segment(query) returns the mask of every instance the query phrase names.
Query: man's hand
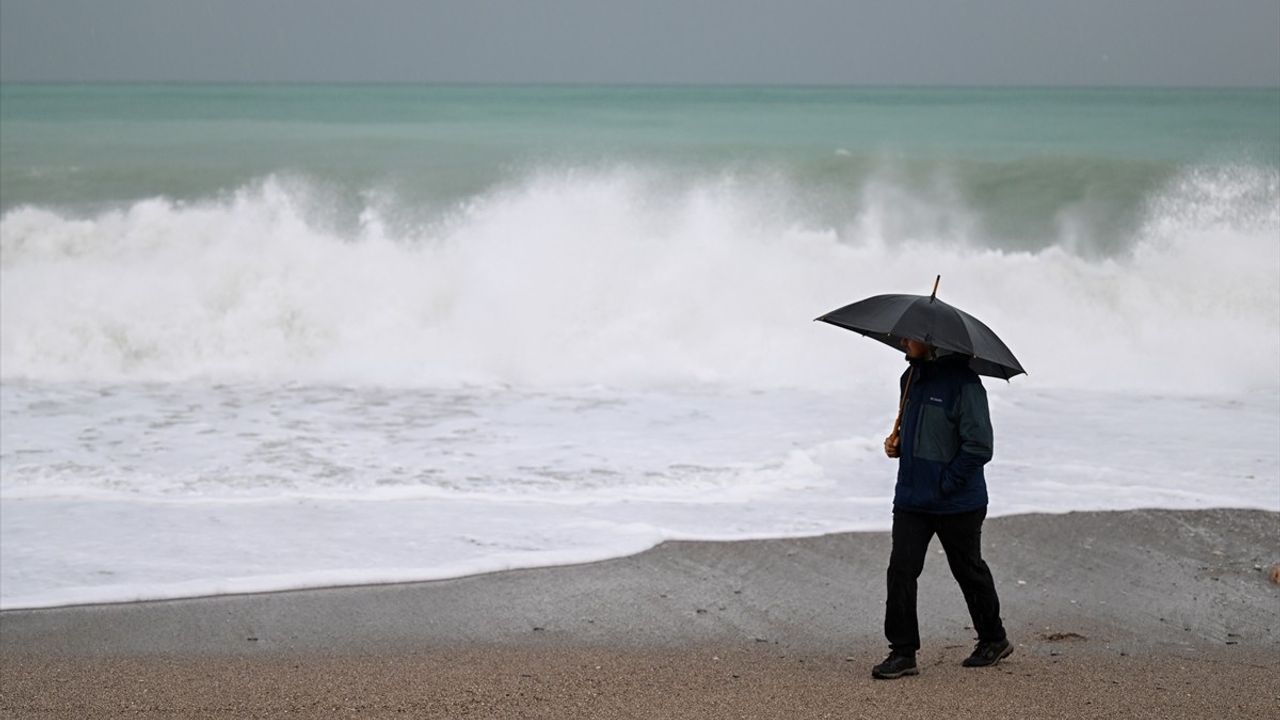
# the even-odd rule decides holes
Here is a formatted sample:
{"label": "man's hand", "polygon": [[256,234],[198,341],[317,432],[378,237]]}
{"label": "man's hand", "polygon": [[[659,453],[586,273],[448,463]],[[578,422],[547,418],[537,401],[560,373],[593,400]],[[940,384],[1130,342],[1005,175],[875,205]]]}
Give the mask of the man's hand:
{"label": "man's hand", "polygon": [[890,458],[899,458],[899,438],[895,433],[885,438],[884,443],[884,448],[886,456]]}

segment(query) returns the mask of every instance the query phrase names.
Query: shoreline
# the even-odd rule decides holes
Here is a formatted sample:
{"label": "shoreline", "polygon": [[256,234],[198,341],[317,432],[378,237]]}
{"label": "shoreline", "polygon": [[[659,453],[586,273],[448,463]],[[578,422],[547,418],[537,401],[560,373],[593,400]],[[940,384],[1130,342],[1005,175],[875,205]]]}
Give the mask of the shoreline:
{"label": "shoreline", "polygon": [[[193,651],[190,637],[209,613],[233,616],[262,631],[252,650],[340,652],[385,640],[395,644],[468,642],[520,644],[534,631],[574,642],[675,645],[726,637],[729,630],[773,629],[776,638],[788,625],[785,609],[829,629],[876,636],[889,546],[887,532],[845,532],[802,537],[723,541],[666,541],[636,554],[592,562],[511,569],[437,580],[354,585],[0,611],[0,652],[54,649],[73,654],[87,647],[58,633],[65,625],[139,624],[148,627],[161,619],[186,636],[177,648],[157,637],[99,629],[94,653]],[[1054,615],[1079,615],[1087,625],[1106,621],[1162,643],[1186,644],[1179,633],[1135,631],[1150,622],[1151,607],[1167,603],[1170,615],[1187,619],[1178,629],[1202,639],[1231,632],[1228,623],[1263,633],[1257,637],[1280,651],[1280,587],[1267,583],[1267,570],[1280,560],[1280,512],[1244,509],[1150,510],[1011,515],[986,520],[984,548],[1009,618],[1017,622],[1021,607]],[[944,616],[950,627],[968,622],[936,540],[920,581],[922,634],[935,618]],[[271,628],[272,615],[286,607],[309,616],[329,617],[349,606],[364,606],[367,617],[387,619],[325,635],[305,632],[307,621]],[[251,649],[220,635],[195,632],[203,652],[238,654]],[[790,635],[792,645],[823,647],[831,635],[811,632]],[[423,605],[434,605],[437,618],[433,622],[397,623]],[[1234,602],[1254,607],[1267,622],[1254,622],[1226,610]],[[667,632],[628,632],[640,614]],[[503,609],[508,619],[490,622],[485,612]],[[530,620],[522,624],[510,619],[516,611]],[[579,615],[592,621],[575,624],[567,615]],[[620,601],[630,608],[626,614],[616,610]]]}
{"label": "shoreline", "polygon": [[0,612],[0,715],[45,718],[138,716],[156,718],[299,717],[549,718],[862,717],[1264,717],[1280,703],[1280,587],[1266,577],[1271,564],[1280,561],[1280,513],[1258,510],[1146,511],[1007,516],[986,521],[983,550],[996,578],[1014,654],[994,668],[960,668],[973,640],[963,600],[934,542],[920,582],[921,676],[886,682],[871,680],[868,669],[886,653],[881,627],[888,533],[847,533],[801,538],[723,542],[671,541],[633,556],[579,565],[526,569],[418,583]]}
{"label": "shoreline", "polygon": [[[0,607],[0,615],[18,612],[51,611],[191,601],[242,598],[285,594],[419,585],[485,577],[529,570],[545,570],[588,566],[636,557],[673,543],[710,544],[756,543],[889,533],[887,528],[870,530],[841,530],[798,535],[761,536],[727,539],[667,539],[637,551],[593,559],[540,563],[457,574],[420,578],[307,584],[274,588],[188,594],[177,594],[119,600],[96,600],[51,604],[39,603]],[[1118,510],[1095,510],[1031,511],[987,516],[985,528],[995,521],[1020,517],[1087,515],[1127,513],[1146,513],[1257,512],[1275,515],[1280,527],[1280,511],[1254,506],[1239,505],[1197,509],[1141,508]],[[242,579],[248,584],[259,580],[251,577]]]}

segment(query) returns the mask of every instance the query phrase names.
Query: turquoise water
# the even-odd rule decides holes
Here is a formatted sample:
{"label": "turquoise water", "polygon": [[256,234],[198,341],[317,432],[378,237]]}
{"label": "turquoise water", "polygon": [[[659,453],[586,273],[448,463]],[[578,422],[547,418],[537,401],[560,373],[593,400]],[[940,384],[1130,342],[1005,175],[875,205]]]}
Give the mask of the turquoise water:
{"label": "turquoise water", "polygon": [[977,216],[981,234],[997,247],[1041,247],[1055,242],[1062,213],[1081,215],[1090,241],[1103,250],[1125,244],[1150,197],[1191,166],[1280,169],[1280,91],[1187,89],[924,89],[615,87],[118,85],[90,86],[7,85],[0,89],[0,209],[33,204],[81,214],[157,196],[186,201],[217,197],[271,177],[291,178],[325,194],[324,204],[355,218],[373,193],[393,196],[399,218],[421,223],[485,193],[550,172],[600,172],[621,167],[646,170],[677,186],[728,177],[749,185],[782,184],[798,217],[821,226],[837,225],[856,212],[868,186],[887,181],[926,203],[959,203]]}

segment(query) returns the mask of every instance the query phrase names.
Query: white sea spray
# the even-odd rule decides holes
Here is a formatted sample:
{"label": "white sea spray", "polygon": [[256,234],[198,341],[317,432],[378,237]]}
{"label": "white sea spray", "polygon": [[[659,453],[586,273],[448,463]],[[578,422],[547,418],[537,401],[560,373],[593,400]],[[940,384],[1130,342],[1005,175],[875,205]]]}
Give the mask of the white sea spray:
{"label": "white sea spray", "polygon": [[[1274,202],[1277,173],[1242,167],[1190,171],[1152,199],[1127,251],[1097,258],[1073,253],[1064,242],[1038,250],[1016,251],[985,247],[964,222],[965,207],[952,208],[947,221],[901,222],[902,197],[869,191],[855,214],[839,227],[820,228],[784,213],[784,204],[726,180],[660,193],[651,176],[627,171],[541,176],[472,200],[466,208],[433,224],[392,231],[371,206],[353,234],[341,235],[308,215],[306,190],[267,179],[228,198],[189,205],[154,198],[85,219],[36,208],[11,209],[0,221],[3,255],[0,282],[0,370],[6,380],[124,382],[275,381],[427,387],[457,385],[674,385],[709,382],[745,387],[844,387],[883,360],[872,353],[848,352],[852,341],[806,321],[845,302],[878,292],[927,291],[935,274],[943,275],[942,296],[982,318],[1007,340],[1042,386],[1216,391],[1277,385],[1273,358],[1280,354],[1280,224]],[[1246,336],[1253,352],[1238,351]]]}

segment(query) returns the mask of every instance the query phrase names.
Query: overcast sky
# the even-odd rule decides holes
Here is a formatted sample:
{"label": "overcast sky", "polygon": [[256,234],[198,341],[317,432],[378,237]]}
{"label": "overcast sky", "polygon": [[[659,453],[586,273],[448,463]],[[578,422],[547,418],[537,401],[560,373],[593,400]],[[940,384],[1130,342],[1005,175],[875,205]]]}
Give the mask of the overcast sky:
{"label": "overcast sky", "polygon": [[1280,85],[1280,0],[663,0],[0,0],[0,81],[132,81],[614,83],[746,83],[994,85]]}

